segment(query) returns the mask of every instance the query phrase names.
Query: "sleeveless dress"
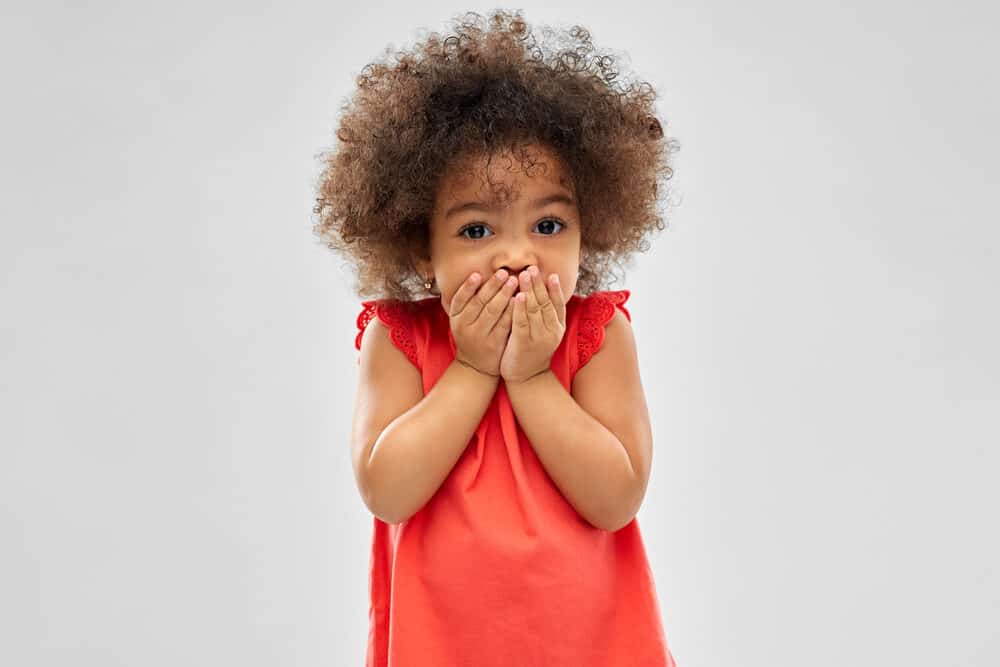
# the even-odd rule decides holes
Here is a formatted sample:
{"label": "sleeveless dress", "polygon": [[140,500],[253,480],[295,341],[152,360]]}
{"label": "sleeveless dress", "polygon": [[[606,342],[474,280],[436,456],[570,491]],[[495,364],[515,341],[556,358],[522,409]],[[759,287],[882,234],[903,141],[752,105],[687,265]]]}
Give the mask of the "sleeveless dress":
{"label": "sleeveless dress", "polygon": [[[517,421],[502,380],[466,449],[435,495],[408,520],[392,525],[375,518],[369,569],[370,604],[366,667],[527,667],[676,667],[662,627],[655,587],[637,520],[612,533],[595,527],[581,517],[552,482]],[[362,332],[375,316],[391,329],[391,340],[421,372],[425,396],[455,357],[454,339],[439,296],[411,302],[391,300],[363,301],[354,348],[360,351]],[[618,308],[632,321],[624,305],[631,292],[624,290],[570,296],[566,306],[566,330],[550,366],[568,392],[574,375],[602,345],[606,326]]]}

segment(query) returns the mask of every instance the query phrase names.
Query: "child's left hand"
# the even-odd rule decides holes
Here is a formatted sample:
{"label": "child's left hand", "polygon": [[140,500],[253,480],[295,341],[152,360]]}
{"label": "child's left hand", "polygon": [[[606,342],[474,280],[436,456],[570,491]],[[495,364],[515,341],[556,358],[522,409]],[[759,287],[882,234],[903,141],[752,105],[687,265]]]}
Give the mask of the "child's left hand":
{"label": "child's left hand", "polygon": [[566,306],[560,284],[551,282],[557,274],[552,274],[544,282],[536,266],[531,266],[520,275],[519,293],[515,295],[513,319],[507,344],[500,361],[500,374],[507,385],[522,382],[549,369],[552,356],[560,343],[566,328],[565,321]]}

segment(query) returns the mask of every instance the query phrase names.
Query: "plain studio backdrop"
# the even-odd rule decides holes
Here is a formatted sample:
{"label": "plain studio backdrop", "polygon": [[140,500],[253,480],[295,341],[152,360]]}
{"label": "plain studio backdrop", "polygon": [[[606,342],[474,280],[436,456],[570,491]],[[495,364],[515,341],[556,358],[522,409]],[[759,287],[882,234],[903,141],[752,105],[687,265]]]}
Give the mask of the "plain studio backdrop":
{"label": "plain studio backdrop", "polygon": [[[360,666],[367,634],[367,580],[372,521],[354,485],[348,439],[356,380],[355,319],[361,307],[346,269],[311,233],[319,153],[332,145],[340,105],[353,90],[355,75],[389,45],[410,46],[421,28],[442,30],[462,11],[488,12],[493,5],[283,3],[202,2],[6,4],[0,36],[3,81],[0,384],[0,664],[29,666]],[[994,4],[940,2],[670,2],[519,5],[531,26],[586,26],[600,49],[624,53],[623,69],[655,85],[665,130],[680,141],[668,226],[614,288],[627,288],[655,440],[652,479],[639,517],[657,587],[667,636],[680,667],[993,666],[1000,663],[997,491],[1000,437],[1000,324],[997,293],[1000,15]]]}

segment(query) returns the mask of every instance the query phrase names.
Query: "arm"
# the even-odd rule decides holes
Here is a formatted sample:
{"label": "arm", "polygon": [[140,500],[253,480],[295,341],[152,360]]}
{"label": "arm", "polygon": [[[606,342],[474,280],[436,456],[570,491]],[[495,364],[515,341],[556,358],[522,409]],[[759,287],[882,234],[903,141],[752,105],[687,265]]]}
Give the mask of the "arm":
{"label": "arm", "polygon": [[389,518],[391,523],[399,523],[409,518],[429,501],[461,457],[488,408],[500,378],[493,378],[456,361],[452,361],[433,387],[418,403],[388,424],[373,446],[368,464],[373,496],[379,514]]}
{"label": "arm", "polygon": [[547,472],[571,505],[591,524],[604,530],[615,531],[627,525],[637,513],[647,486],[651,460],[651,434],[648,414],[639,376],[635,344],[630,325],[619,310],[607,325],[604,344],[574,376],[571,395],[550,370],[521,383],[506,386],[518,420]]}
{"label": "arm", "polygon": [[616,531],[635,478],[626,450],[616,436],[581,408],[550,370],[523,382],[508,386],[508,393],[517,418],[545,469],[567,500],[583,518],[596,527]]}

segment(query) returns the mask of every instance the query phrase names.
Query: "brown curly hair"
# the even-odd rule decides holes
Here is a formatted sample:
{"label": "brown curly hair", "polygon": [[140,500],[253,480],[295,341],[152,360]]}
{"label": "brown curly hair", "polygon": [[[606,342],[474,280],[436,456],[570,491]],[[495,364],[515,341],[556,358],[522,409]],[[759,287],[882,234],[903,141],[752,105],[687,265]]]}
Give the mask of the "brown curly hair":
{"label": "brown curly hair", "polygon": [[597,52],[586,29],[575,25],[569,30],[567,42],[550,51],[537,41],[518,10],[512,13],[497,9],[487,19],[471,11],[454,19],[454,35],[431,33],[411,49],[385,53],[396,61],[368,63],[357,78],[356,95],[345,103],[336,136],[340,147],[321,155],[325,165],[317,186],[314,232],[329,248],[341,253],[354,264],[357,294],[411,301],[426,295],[423,280],[414,268],[413,257],[429,258],[429,222],[440,175],[450,166],[467,163],[469,157],[509,151],[526,158],[517,147],[535,141],[550,147],[564,162],[574,182],[580,214],[582,256],[576,290],[583,295],[608,286],[601,280],[634,251],[648,251],[648,234],[666,227],[657,209],[658,196],[673,174],[668,157],[680,147],[675,139],[667,138],[651,107],[657,95],[648,82],[619,84],[613,56]]}

